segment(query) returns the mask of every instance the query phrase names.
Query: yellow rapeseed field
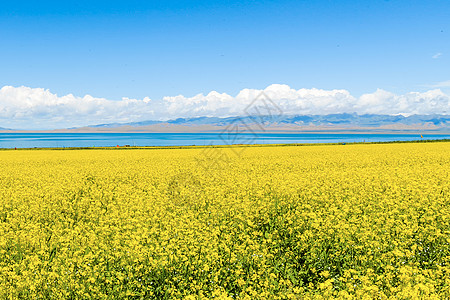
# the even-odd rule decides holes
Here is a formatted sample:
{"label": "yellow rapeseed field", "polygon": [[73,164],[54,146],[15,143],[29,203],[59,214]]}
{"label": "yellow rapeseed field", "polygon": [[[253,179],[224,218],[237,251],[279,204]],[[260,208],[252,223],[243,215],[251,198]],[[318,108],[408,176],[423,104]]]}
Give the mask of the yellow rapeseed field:
{"label": "yellow rapeseed field", "polygon": [[206,149],[226,155],[227,162],[200,149],[20,150],[0,151],[0,299],[209,299],[319,299],[323,298],[412,299],[450,298],[450,142],[437,143],[374,144],[230,148]]}

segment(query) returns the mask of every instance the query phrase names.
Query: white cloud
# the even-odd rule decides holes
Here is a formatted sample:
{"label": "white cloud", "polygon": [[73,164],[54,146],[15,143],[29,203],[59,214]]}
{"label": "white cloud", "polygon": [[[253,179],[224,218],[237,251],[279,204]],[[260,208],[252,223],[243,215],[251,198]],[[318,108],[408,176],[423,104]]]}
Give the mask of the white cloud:
{"label": "white cloud", "polygon": [[324,114],[349,112],[381,114],[421,114],[444,113],[450,111],[449,102],[450,97],[437,88],[423,93],[413,92],[402,95],[397,95],[380,89],[371,94],[365,94],[358,98],[354,97],[347,90],[293,89],[287,85],[273,84],[263,90],[245,89],[241,91],[234,97],[227,94],[213,91],[205,95],[201,94],[191,97],[186,97],[182,95],[155,100],[145,98],[141,100],[125,98],[119,101],[97,98],[87,95],[83,97],[77,97],[71,94],[63,96],[59,96],[41,88],[18,87],[6,86],[0,89],[0,127],[32,129],[66,128],[105,123],[122,122],[120,123],[148,120],[164,120],[185,117],[215,116],[220,117],[243,115],[246,107],[263,91],[285,114]]}
{"label": "white cloud", "polygon": [[47,90],[40,88],[18,87],[6,86],[0,89],[0,127],[17,128],[54,128],[78,126],[83,126],[89,124],[98,124],[98,122],[127,122],[134,118],[146,117],[150,118],[154,117],[148,104],[150,99],[137,100],[133,99],[124,99],[120,101],[114,101],[101,98],[95,98],[89,95],[82,97],[77,97],[71,94],[60,97]]}
{"label": "white cloud", "polygon": [[450,80],[445,81],[439,82],[438,82],[434,84],[429,85],[425,85],[426,87],[433,88],[446,88],[450,87]]}
{"label": "white cloud", "polygon": [[436,59],[440,57],[441,55],[442,57],[442,52],[441,54],[440,52],[435,54],[431,57],[434,59]]}
{"label": "white cloud", "polygon": [[416,92],[412,92],[402,95],[398,95],[379,89],[377,91],[371,94],[365,94],[361,96],[358,102],[355,106],[355,112],[377,114],[403,114],[401,115],[445,113],[449,110],[449,101],[450,97],[438,89],[432,90],[422,93]]}

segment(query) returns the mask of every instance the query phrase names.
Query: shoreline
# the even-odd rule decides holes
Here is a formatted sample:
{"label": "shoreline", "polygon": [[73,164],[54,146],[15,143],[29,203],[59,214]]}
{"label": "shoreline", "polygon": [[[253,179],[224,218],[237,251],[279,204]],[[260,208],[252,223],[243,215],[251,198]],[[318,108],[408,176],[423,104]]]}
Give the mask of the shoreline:
{"label": "shoreline", "polygon": [[[366,135],[375,134],[402,134],[409,135],[432,134],[450,135],[450,129],[443,129],[439,130],[433,129],[401,129],[397,130],[393,129],[348,129],[322,130],[318,129],[314,130],[310,129],[310,130],[304,130],[244,130],[239,134],[251,134],[249,133],[258,134],[368,134]],[[111,130],[99,131],[88,131],[78,130],[74,131],[68,130],[0,130],[0,134],[219,134],[227,132],[226,128],[222,130],[206,131],[138,131],[140,130],[132,131],[115,131]]]}
{"label": "shoreline", "polygon": [[244,144],[222,145],[203,145],[169,146],[129,146],[91,147],[47,147],[19,148],[0,148],[0,151],[10,151],[33,150],[138,150],[179,149],[194,149],[217,148],[232,148],[255,147],[290,147],[313,146],[327,146],[340,145],[344,146],[349,145],[363,145],[386,144],[394,144],[417,143],[443,143],[450,142],[450,138],[448,139],[421,140],[401,141],[391,141],[369,142],[351,142],[329,143],[298,143],[276,144]]}

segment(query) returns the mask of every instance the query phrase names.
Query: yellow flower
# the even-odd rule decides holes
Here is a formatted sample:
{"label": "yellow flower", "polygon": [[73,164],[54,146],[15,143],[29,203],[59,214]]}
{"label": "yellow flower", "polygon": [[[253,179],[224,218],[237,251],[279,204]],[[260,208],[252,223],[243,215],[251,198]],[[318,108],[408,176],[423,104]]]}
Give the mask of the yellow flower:
{"label": "yellow flower", "polygon": [[[327,299],[335,297],[342,299],[406,298],[447,299],[450,295],[448,272],[449,215],[447,206],[450,189],[450,142],[426,143],[288,146],[263,146],[214,148],[158,149],[24,150],[17,151],[1,150],[0,156],[0,299],[32,298],[109,298],[246,299]],[[226,160],[216,164],[211,161],[218,157]],[[220,148],[220,155],[209,152]]]}

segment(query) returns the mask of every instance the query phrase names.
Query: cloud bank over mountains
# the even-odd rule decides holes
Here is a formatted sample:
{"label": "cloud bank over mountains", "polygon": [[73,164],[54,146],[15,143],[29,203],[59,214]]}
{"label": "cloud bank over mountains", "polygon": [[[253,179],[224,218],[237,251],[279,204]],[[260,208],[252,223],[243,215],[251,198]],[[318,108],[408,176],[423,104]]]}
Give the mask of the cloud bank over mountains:
{"label": "cloud bank over mountains", "polygon": [[191,97],[177,96],[154,100],[148,98],[136,99],[109,100],[104,98],[96,98],[89,95],[78,97],[71,94],[59,96],[45,89],[39,88],[3,86],[0,90],[0,127],[19,129],[48,129],[76,127],[106,123],[123,123],[150,120],[166,120],[178,118],[207,117],[225,117],[245,115],[245,108],[257,97],[263,92],[282,110],[284,115],[321,115],[337,113],[382,114],[394,115],[399,114],[407,115],[420,114],[450,114],[450,96],[437,89],[430,90],[422,93],[414,92],[398,95],[379,89],[375,92],[357,97],[352,96],[347,90],[293,89],[287,85],[273,84],[263,90],[251,89],[243,89],[235,96],[213,91],[206,95],[200,94]]}

